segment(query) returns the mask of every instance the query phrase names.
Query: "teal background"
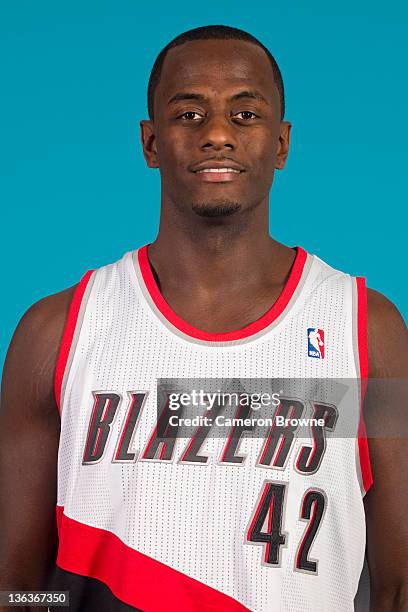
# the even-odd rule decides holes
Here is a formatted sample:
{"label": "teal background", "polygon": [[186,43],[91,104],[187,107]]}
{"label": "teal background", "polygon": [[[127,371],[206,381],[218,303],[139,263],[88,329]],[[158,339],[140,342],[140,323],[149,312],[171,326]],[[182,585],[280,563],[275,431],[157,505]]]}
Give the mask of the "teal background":
{"label": "teal background", "polygon": [[147,117],[146,88],[151,67],[159,50],[181,31],[201,25],[220,23],[247,29],[268,46],[281,67],[286,89],[287,119],[293,123],[291,151],[286,170],[277,173],[271,195],[271,234],[288,245],[299,244],[341,270],[368,277],[368,285],[388,295],[406,317],[408,310],[405,272],[407,145],[407,99],[408,5],[402,2],[257,1],[156,2],[142,3],[130,0],[53,2],[21,0],[2,4],[0,14],[1,97],[0,102],[0,169],[2,286],[0,352],[0,367],[14,328],[24,311],[36,300],[76,283],[87,269],[115,261],[125,252],[155,238],[159,215],[159,172],[146,169],[139,142],[139,119]]}

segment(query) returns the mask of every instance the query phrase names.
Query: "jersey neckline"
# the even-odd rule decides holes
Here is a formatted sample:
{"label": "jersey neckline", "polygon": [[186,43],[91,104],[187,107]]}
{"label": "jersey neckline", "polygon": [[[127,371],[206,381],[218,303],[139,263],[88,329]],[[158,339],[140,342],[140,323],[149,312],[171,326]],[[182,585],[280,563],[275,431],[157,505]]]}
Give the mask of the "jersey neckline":
{"label": "jersey neckline", "polygon": [[195,327],[180,317],[171,307],[164,298],[160,291],[153,274],[148,257],[149,242],[132,253],[133,267],[142,290],[146,297],[149,296],[153,304],[167,323],[167,327],[172,327],[183,335],[208,344],[231,342],[249,339],[263,331],[279,318],[284,315],[301,280],[306,275],[305,265],[309,254],[300,246],[294,247],[296,255],[287,280],[282,291],[273,305],[260,317],[256,320],[239,329],[221,333],[208,332]]}

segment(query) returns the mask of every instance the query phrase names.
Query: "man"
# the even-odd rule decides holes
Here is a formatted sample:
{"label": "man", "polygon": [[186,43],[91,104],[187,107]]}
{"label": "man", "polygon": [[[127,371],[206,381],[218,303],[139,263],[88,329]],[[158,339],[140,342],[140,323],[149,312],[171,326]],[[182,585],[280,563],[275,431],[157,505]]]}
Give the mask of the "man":
{"label": "man", "polygon": [[[168,610],[351,611],[365,553],[365,528],[371,579],[372,612],[408,611],[408,543],[406,457],[402,438],[365,440],[358,393],[352,403],[357,442],[349,437],[328,438],[343,418],[338,406],[282,396],[277,410],[287,416],[320,415],[323,423],[303,440],[294,426],[286,431],[271,426],[266,436],[250,438],[248,429],[211,439],[207,430],[194,428],[190,439],[156,437],[156,383],[163,378],[182,387],[183,379],[252,380],[407,378],[408,354],[406,327],[395,307],[381,294],[365,288],[364,281],[336,271],[299,247],[291,249],[268,236],[269,194],[276,169],[284,169],[289,149],[291,124],[284,120],[284,90],[278,66],[264,46],[246,32],[223,26],[209,26],[181,34],[157,58],[149,83],[149,120],[141,122],[142,145],[148,167],[160,169],[162,190],[160,226],[157,239],[111,265],[87,273],[78,285],[37,302],[23,317],[12,340],[4,369],[1,423],[0,582],[1,590],[41,590],[47,586],[70,591],[70,610]],[[364,408],[367,427],[384,398],[368,399]],[[320,352],[307,349],[310,332],[320,334]],[[57,570],[48,582],[56,559]]]}

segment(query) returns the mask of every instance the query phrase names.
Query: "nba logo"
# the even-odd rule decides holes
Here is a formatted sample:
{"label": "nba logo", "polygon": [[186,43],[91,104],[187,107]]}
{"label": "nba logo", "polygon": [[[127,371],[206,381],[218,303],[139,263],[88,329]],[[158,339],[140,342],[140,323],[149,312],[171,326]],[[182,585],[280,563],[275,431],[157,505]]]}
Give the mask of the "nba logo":
{"label": "nba logo", "polygon": [[325,354],[324,333],[323,329],[315,328],[307,328],[308,344],[308,356],[314,358],[323,359]]}

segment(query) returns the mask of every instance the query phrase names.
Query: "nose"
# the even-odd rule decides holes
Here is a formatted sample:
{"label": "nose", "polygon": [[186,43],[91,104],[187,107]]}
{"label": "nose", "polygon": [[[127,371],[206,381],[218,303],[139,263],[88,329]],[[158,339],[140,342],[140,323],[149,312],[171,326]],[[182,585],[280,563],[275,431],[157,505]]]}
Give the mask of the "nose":
{"label": "nose", "polygon": [[234,131],[234,127],[225,115],[215,114],[211,117],[208,117],[202,128],[200,136],[200,147],[204,150],[224,150],[222,149],[234,150],[238,144],[236,135]]}

